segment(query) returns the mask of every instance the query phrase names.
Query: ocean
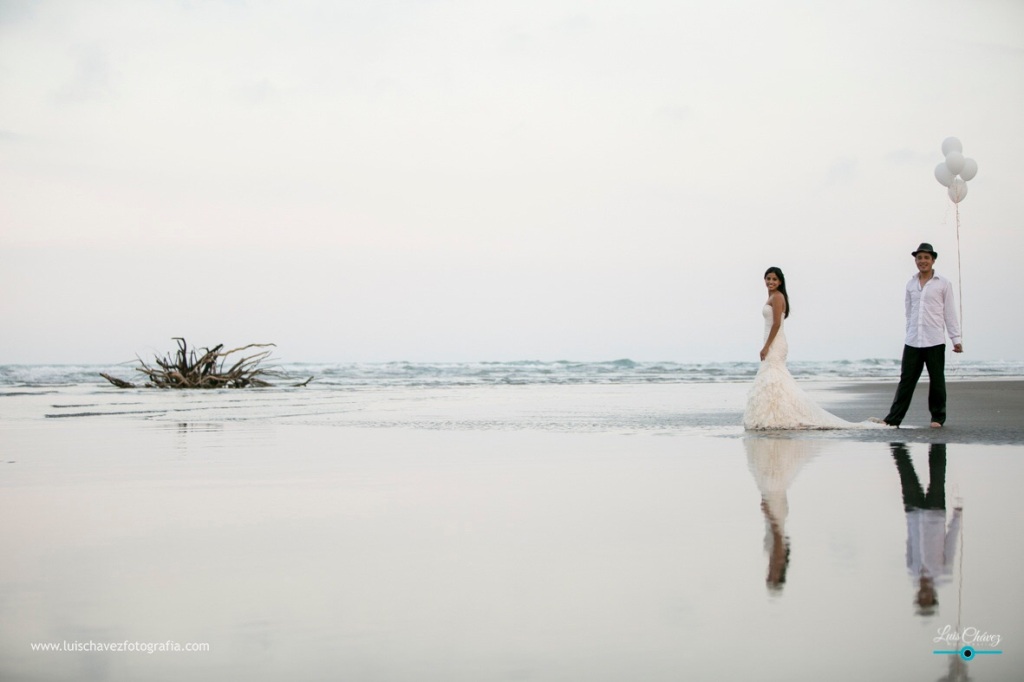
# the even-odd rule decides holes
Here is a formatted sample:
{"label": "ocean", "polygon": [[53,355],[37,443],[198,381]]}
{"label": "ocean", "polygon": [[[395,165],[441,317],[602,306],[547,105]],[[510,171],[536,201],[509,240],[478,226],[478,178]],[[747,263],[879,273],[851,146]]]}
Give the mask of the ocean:
{"label": "ocean", "polygon": [[[319,388],[453,387],[458,386],[526,385],[729,383],[752,381],[758,367],[758,362],[715,362],[701,363],[636,361],[627,359],[595,362],[527,360],[429,363],[400,361],[376,363],[296,363],[266,364],[267,368],[281,373],[281,386],[313,377],[310,387]],[[144,377],[135,371],[135,362],[115,365],[40,364],[36,365],[0,365],[0,388],[25,388],[108,385],[101,372],[135,383],[143,383]],[[855,360],[789,362],[789,369],[796,378],[806,381],[896,380],[899,375],[899,359],[861,359]],[[969,361],[952,358],[947,366],[947,378],[952,379],[1024,378],[1024,361]]]}

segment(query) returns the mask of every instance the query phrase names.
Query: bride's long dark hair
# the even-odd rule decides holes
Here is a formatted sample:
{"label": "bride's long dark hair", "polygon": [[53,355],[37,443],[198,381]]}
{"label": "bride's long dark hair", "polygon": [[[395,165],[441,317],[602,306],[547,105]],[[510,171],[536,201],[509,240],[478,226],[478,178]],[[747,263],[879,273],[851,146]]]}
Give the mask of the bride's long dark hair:
{"label": "bride's long dark hair", "polygon": [[785,277],[780,268],[773,266],[767,269],[764,275],[765,279],[770,274],[775,274],[780,281],[780,283],[777,290],[781,292],[784,297],[785,303],[786,305],[784,317],[788,318],[790,311],[790,307],[788,295],[786,288],[786,284]]}

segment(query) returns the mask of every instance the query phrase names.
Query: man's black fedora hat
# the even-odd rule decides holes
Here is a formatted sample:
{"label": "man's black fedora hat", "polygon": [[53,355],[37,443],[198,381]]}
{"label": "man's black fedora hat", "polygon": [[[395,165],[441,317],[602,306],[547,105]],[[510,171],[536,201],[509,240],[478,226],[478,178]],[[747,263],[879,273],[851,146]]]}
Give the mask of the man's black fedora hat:
{"label": "man's black fedora hat", "polygon": [[932,245],[928,243],[921,243],[916,251],[911,253],[912,256],[916,257],[919,252],[924,252],[929,253],[934,257],[932,258],[937,258],[938,253],[934,251]]}

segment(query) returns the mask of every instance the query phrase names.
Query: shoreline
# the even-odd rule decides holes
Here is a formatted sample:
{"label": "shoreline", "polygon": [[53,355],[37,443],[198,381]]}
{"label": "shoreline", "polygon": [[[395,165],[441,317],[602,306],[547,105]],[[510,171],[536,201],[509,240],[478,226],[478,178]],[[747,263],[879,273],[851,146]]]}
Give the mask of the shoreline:
{"label": "shoreline", "polygon": [[[233,422],[322,425],[362,428],[405,428],[449,431],[488,430],[684,435],[694,432],[709,436],[743,437],[742,418],[749,382],[682,383],[638,384],[557,384],[362,388],[355,390],[325,388],[320,390],[257,389],[251,392],[204,392],[184,394],[142,389],[125,391],[107,387],[79,386],[48,390],[21,390],[3,395],[5,412],[0,424],[32,424],[33,430],[46,424],[101,421],[109,429],[124,419],[152,424],[221,424]],[[962,443],[1024,445],[1024,378],[948,379],[948,419],[944,429],[930,429],[927,407],[928,381],[920,381],[902,429],[779,430],[774,437],[793,439],[841,439],[878,442]],[[886,416],[897,381],[838,379],[798,382],[814,401],[837,416],[854,423]]]}

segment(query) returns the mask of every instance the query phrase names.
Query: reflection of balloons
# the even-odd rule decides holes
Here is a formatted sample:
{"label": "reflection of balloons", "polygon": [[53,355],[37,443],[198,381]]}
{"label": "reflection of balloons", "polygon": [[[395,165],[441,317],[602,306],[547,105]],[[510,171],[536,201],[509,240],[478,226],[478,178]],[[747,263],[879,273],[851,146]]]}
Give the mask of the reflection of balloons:
{"label": "reflection of balloons", "polygon": [[956,176],[950,171],[945,162],[942,162],[937,165],[934,172],[936,178],[939,183],[946,187],[950,186]]}
{"label": "reflection of balloons", "polygon": [[972,180],[977,175],[978,167],[976,161],[970,158],[965,158],[963,167],[959,174],[962,179],[966,181]]}
{"label": "reflection of balloons", "polygon": [[950,172],[955,175],[960,173],[964,166],[964,158],[961,152],[953,151],[946,155],[945,163]]}
{"label": "reflection of balloons", "polygon": [[953,180],[948,189],[948,197],[956,204],[960,203],[967,195],[968,187],[966,181],[958,177]]}
{"label": "reflection of balloons", "polygon": [[963,148],[959,139],[955,137],[949,137],[944,140],[941,147],[943,155],[948,157],[949,153],[954,151],[962,154]]}

